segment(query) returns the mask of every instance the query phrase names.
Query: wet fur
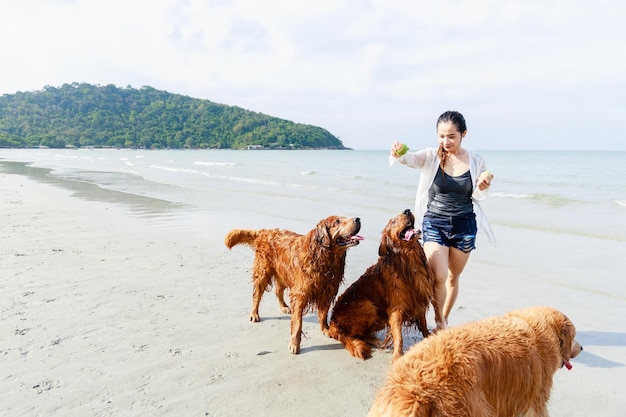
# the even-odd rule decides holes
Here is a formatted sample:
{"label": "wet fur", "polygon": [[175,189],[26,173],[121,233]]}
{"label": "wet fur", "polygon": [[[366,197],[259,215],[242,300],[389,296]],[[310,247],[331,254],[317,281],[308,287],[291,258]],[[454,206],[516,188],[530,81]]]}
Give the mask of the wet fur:
{"label": "wet fur", "polygon": [[[419,231],[414,229],[414,217],[410,210],[409,209],[389,220],[382,233],[379,249],[379,257],[376,263],[368,268],[363,275],[340,296],[334,306],[329,327],[329,335],[344,344],[349,353],[358,358],[365,359],[371,357],[371,345],[379,347],[383,345],[376,338],[375,332],[388,328],[387,342],[393,342],[393,360],[398,359],[403,353],[403,326],[417,325],[424,337],[430,335],[426,325],[426,313],[432,301],[432,293],[434,278],[428,266],[425,254],[419,242]],[[404,238],[406,230],[412,230],[411,237],[407,242]]]}
{"label": "wet fur", "polygon": [[[252,277],[253,281],[253,300],[250,321],[260,322],[259,305],[264,292],[274,285],[280,307],[283,312],[291,315],[291,334],[289,349],[291,353],[299,353],[302,327],[302,315],[311,307],[317,308],[322,332],[327,333],[328,312],[343,280],[347,249],[360,243],[354,236],[360,231],[360,219],[331,216],[320,221],[314,229],[304,235],[281,229],[265,229],[255,230],[233,229],[225,236],[225,244],[229,249],[238,244],[245,244],[254,249],[255,254]],[[289,289],[290,307],[284,302],[284,290]]]}
{"label": "wet fur", "polygon": [[369,413],[368,417],[425,417],[429,416],[446,417],[477,416],[486,417],[509,416],[525,416],[548,417],[547,405],[555,372],[583,349],[575,339],[575,328],[571,321],[560,311],[547,307],[531,307],[501,316],[443,330],[412,347],[390,370],[386,383],[377,396]]}

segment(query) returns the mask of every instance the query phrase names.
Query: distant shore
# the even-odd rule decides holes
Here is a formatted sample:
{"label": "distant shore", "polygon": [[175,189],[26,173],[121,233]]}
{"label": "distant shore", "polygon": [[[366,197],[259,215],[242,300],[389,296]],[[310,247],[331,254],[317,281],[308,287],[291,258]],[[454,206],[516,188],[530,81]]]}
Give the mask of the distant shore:
{"label": "distant shore", "polygon": [[210,148],[194,147],[172,148],[152,148],[130,147],[100,146],[85,146],[81,147],[77,146],[67,146],[59,148],[51,148],[47,146],[27,147],[4,147],[0,146],[0,149],[74,149],[78,150],[93,149],[143,150],[156,150],[154,151],[163,150],[284,150],[288,151],[293,150],[353,150],[352,148],[342,147],[341,148],[335,147],[268,147],[260,145],[257,146],[253,145],[249,145],[242,148]]}

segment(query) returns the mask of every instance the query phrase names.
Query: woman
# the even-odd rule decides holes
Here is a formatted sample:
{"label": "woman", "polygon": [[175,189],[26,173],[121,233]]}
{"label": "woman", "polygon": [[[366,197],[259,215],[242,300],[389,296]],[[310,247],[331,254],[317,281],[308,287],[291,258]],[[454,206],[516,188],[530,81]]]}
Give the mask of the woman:
{"label": "woman", "polygon": [[428,148],[415,152],[407,152],[408,148],[403,144],[396,141],[392,144],[390,162],[397,161],[407,166],[420,169],[421,173],[417,191],[415,213],[417,225],[421,220],[424,249],[430,266],[435,276],[434,299],[433,304],[435,311],[436,330],[446,329],[448,317],[457,297],[459,288],[459,278],[469,258],[470,252],[475,249],[476,233],[479,228],[486,233],[491,244],[495,246],[495,240],[488,222],[478,202],[486,197],[493,176],[486,171],[484,159],[462,147],[462,142],[467,133],[466,123],[461,113],[453,111],[447,111],[440,116],[436,125],[439,141],[439,148]]}

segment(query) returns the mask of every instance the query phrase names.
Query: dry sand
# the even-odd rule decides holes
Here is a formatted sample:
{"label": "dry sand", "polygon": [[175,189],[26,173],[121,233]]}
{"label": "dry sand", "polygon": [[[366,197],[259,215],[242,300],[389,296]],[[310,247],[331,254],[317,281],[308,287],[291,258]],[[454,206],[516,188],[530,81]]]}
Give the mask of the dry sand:
{"label": "dry sand", "polygon": [[[273,293],[266,294],[261,305],[262,322],[253,324],[247,321],[251,298],[250,273],[252,254],[248,248],[225,249],[221,231],[208,240],[151,226],[114,205],[72,197],[68,191],[18,175],[0,174],[0,393],[0,416],[364,416],[388,369],[391,353],[377,350],[370,361],[354,360],[337,342],[322,335],[315,314],[306,315],[301,355],[288,354],[289,318],[280,313]],[[459,323],[502,313],[513,308],[542,303],[562,309],[575,323],[585,350],[573,363],[573,371],[557,371],[550,406],[551,416],[621,416],[626,408],[626,325],[626,298],[601,291],[591,292],[507,275],[504,265],[484,261],[477,257],[453,313],[453,321]],[[351,266],[362,271],[376,258],[374,253],[367,260]],[[418,342],[420,337],[409,335],[407,345]],[[614,278],[624,283],[624,273]]]}

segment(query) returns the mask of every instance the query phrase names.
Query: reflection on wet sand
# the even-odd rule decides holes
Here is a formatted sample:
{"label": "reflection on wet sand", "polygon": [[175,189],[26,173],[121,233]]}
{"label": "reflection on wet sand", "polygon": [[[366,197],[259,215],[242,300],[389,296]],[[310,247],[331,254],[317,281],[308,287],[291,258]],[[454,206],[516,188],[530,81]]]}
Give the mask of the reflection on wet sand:
{"label": "reflection on wet sand", "polygon": [[89,201],[98,201],[115,204],[128,209],[132,214],[147,218],[156,217],[170,216],[174,215],[174,211],[179,210],[185,206],[184,204],[128,193],[106,189],[92,183],[76,180],[69,180],[61,178],[55,176],[50,169],[33,167],[24,162],[0,161],[0,171],[9,174],[14,174],[26,176],[39,182],[59,186],[72,192],[72,196]]}

